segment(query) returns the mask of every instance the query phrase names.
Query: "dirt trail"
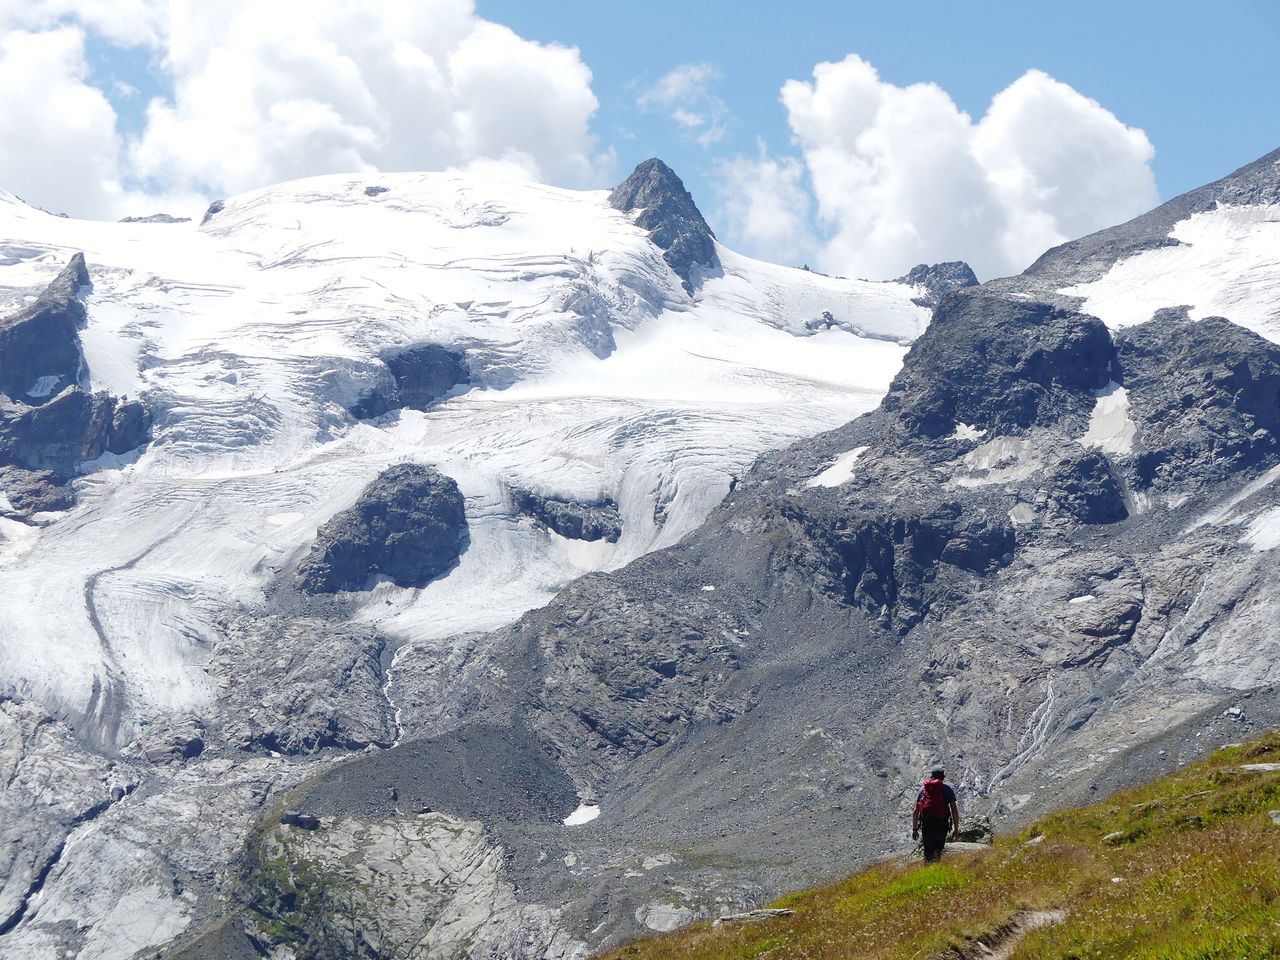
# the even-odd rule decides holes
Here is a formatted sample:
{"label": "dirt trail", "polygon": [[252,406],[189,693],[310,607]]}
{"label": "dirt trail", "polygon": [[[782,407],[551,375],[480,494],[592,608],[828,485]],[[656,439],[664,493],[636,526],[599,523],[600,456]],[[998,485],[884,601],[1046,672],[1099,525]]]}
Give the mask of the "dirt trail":
{"label": "dirt trail", "polygon": [[1030,932],[1062,922],[1066,916],[1065,910],[1024,911],[1005,924],[961,947],[954,947],[934,958],[934,960],[1009,960],[1021,940]]}

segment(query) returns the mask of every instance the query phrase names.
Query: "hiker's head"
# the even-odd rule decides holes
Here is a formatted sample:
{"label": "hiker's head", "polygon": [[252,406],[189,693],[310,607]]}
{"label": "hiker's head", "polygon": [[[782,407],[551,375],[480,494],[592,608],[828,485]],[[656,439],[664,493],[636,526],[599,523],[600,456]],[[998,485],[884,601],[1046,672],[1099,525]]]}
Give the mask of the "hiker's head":
{"label": "hiker's head", "polygon": [[931,779],[941,780],[944,779],[945,775],[944,771],[941,767],[935,767],[930,774]]}

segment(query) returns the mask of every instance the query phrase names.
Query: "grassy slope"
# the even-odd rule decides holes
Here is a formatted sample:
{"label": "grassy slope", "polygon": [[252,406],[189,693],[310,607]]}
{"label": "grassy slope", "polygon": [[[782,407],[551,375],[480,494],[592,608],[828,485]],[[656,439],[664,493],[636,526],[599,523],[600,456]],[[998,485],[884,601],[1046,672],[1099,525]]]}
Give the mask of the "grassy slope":
{"label": "grassy slope", "polygon": [[882,862],[831,886],[788,895],[770,906],[794,908],[795,915],[758,924],[696,925],[675,933],[632,944],[610,955],[613,960],[745,960],[749,958],[930,958],[960,946],[966,955],[981,956],[970,938],[989,933],[1027,909],[1066,908],[1066,922],[1026,935],[1011,956],[1028,960],[1124,958],[1147,960],[1254,960],[1280,957],[1280,828],[1267,814],[1280,808],[1280,772],[1243,771],[1241,764],[1280,761],[1280,733],[1249,744],[1220,750],[1205,761],[1149,785],[1116,794],[1100,804],[1051,814],[1017,836],[999,838],[989,853],[949,854],[939,866]]}

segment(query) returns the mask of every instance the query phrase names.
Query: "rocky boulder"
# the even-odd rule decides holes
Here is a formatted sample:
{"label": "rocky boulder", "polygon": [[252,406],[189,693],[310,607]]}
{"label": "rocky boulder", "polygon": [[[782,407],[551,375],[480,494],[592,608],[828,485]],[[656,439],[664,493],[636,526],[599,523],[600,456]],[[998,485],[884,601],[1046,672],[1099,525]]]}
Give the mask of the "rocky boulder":
{"label": "rocky boulder", "polygon": [[367,589],[374,575],[383,575],[400,587],[421,587],[449,569],[458,559],[468,539],[463,497],[454,481],[430,467],[418,464],[398,464],[383,471],[363,492],[353,506],[337,514],[318,531],[315,545],[298,570],[298,582],[305,592],[318,594]]}
{"label": "rocky boulder", "polygon": [[606,498],[591,502],[585,502],[545,496],[522,490],[514,490],[512,494],[513,506],[516,512],[530,517],[564,538],[588,541],[606,540],[611,543],[617,542],[622,533],[622,524],[617,505],[613,500]]}
{"label": "rocky boulder", "polygon": [[1105,325],[1096,318],[1041,303],[1003,296],[980,288],[950,293],[936,309],[930,326],[911,348],[882,405],[884,409],[895,413],[911,435],[928,439],[949,436],[961,422],[994,433],[1015,432],[1073,417],[1082,428],[1095,402],[1094,392],[1111,381],[1115,350]]}
{"label": "rocky boulder", "polygon": [[670,167],[656,157],[640,163],[628,178],[611,192],[609,202],[614,208],[627,213],[637,211],[635,223],[650,233],[651,240],[664,252],[664,260],[681,279],[683,288],[691,294],[703,275],[720,270],[721,266],[715,247],[714,235],[681,180]]}

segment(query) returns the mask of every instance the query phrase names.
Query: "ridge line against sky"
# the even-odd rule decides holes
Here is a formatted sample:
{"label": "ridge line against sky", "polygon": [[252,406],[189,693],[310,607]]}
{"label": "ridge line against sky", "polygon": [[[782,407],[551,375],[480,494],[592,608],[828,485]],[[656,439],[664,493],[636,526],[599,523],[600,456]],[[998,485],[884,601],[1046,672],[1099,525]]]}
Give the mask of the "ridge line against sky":
{"label": "ridge line against sky", "polygon": [[1280,77],[1271,45],[1280,33],[1280,6],[1261,0],[1111,4],[1092,1],[1043,10],[1006,2],[914,5],[910,10],[815,0],[801,11],[763,2],[679,4],[655,0],[642,8],[567,0],[545,5],[505,0],[389,0],[361,9],[338,0],[202,3],[186,0],[0,0],[0,186],[48,209],[105,218],[159,211],[190,213],[212,198],[314,173],[478,168],[573,187],[608,187],[645,156],[660,155],[681,174],[724,243],[744,253],[846,275],[893,277],[917,262],[966,258],[983,278],[1019,270],[1049,246],[1139,214],[1161,200],[1221,176],[1280,145],[1280,111],[1258,108]]}

